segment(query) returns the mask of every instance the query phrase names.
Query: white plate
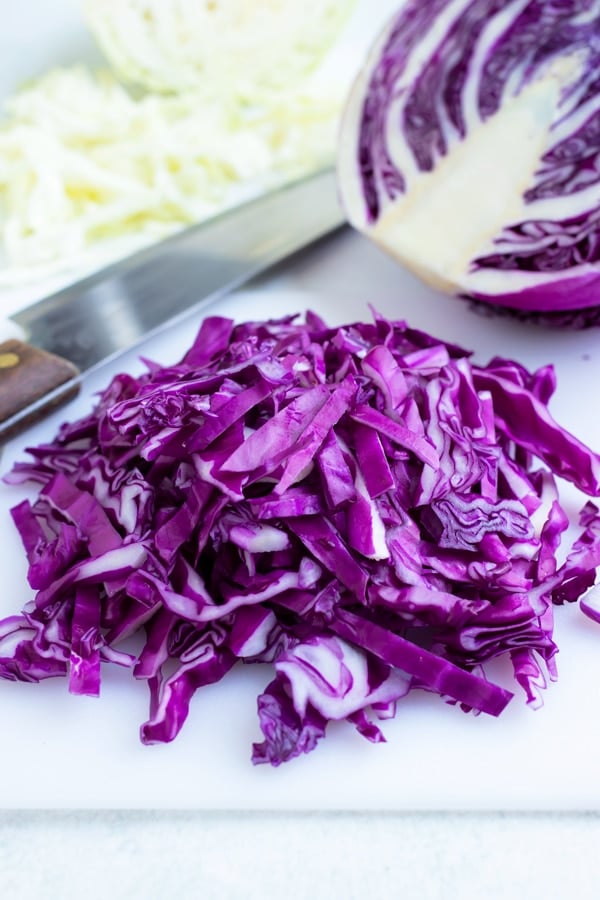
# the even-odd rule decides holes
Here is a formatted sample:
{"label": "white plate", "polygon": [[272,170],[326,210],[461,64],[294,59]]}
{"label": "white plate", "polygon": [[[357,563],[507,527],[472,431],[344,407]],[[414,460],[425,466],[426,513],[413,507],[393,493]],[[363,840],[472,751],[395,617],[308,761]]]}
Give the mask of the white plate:
{"label": "white plate", "polygon": [[[596,772],[600,749],[600,720],[596,702],[600,673],[600,630],[573,606],[556,610],[559,680],[547,690],[544,708],[534,713],[526,708],[519,691],[500,719],[469,716],[431,696],[415,692],[400,704],[397,719],[383,725],[388,744],[372,746],[346,724],[335,725],[313,753],[275,769],[250,766],[251,742],[261,739],[256,713],[256,696],[271,679],[270,667],[246,667],[196,694],[186,726],[173,744],[146,748],[138,742],[138,726],[147,716],[146,688],[124,671],[105,669],[101,699],[71,697],[62,679],[35,685],[0,682],[2,737],[0,744],[0,806],[13,807],[268,809],[587,809],[600,807],[600,778]],[[481,318],[459,301],[435,295],[358,236],[346,234],[325,243],[254,287],[214,305],[210,311],[240,319],[267,317],[312,307],[332,323],[368,317],[368,302],[383,312],[475,349],[481,362],[496,354],[514,357],[532,368],[554,361],[560,385],[551,407],[557,419],[595,447],[600,447],[600,422],[596,413],[600,366],[600,336],[597,330],[563,334],[507,321]],[[26,583],[24,557],[7,511],[23,492],[0,487],[0,570],[3,574],[0,615],[14,614],[31,595]],[[61,420],[87,412],[93,396],[117,370],[140,371],[136,352],[89,378],[78,400],[3,449],[2,473],[23,453],[23,446],[51,438]],[[173,362],[189,345],[198,317],[145,344],[140,353],[165,363]],[[573,490],[565,491],[566,507],[574,514],[581,500]]]}

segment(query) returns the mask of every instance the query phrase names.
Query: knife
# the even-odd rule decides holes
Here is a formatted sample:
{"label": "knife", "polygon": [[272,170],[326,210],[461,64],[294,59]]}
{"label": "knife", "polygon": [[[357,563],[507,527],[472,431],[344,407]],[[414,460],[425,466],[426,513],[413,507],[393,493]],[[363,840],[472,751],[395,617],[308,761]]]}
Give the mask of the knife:
{"label": "knife", "polygon": [[322,237],[341,227],[346,221],[338,199],[334,169],[327,168],[222,213],[128,257],[13,314],[9,319],[20,331],[24,340],[14,338],[0,344],[0,441],[7,440],[75,395],[85,374],[134,347],[164,327],[195,312]]}

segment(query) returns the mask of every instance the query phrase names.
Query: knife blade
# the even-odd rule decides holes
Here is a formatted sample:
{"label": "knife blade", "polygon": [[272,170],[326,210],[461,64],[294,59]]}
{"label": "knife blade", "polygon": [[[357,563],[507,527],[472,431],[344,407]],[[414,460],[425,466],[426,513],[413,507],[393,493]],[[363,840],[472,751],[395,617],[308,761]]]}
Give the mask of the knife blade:
{"label": "knife blade", "polygon": [[196,312],[203,306],[225,295],[289,256],[343,226],[346,221],[338,199],[334,169],[328,168],[269,192],[167,238],[37,302],[9,317],[23,334],[23,341],[13,339],[0,345],[0,442],[9,439],[74,395],[86,373],[115,358],[176,321]]}

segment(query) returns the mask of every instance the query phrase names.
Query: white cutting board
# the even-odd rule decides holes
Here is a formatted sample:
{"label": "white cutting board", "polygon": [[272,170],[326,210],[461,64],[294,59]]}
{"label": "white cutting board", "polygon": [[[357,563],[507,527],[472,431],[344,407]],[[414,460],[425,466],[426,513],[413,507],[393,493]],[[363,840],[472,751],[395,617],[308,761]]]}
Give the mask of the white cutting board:
{"label": "white cutting board", "polygon": [[[261,809],[600,809],[600,629],[573,606],[556,610],[559,681],[548,688],[543,709],[531,712],[519,692],[500,719],[468,716],[435,697],[415,692],[400,704],[396,720],[382,724],[389,743],[371,746],[345,723],[330,727],[327,738],[310,754],[276,769],[250,765],[251,741],[260,740],[255,697],[271,679],[271,667],[246,667],[232,672],[222,683],[201,690],[194,699],[188,721],[174,744],[144,748],[138,741],[138,728],[147,716],[146,687],[121,670],[106,669],[100,699],[70,697],[63,679],[35,685],[0,682],[0,805],[6,807]],[[507,321],[481,318],[459,301],[437,295],[417,282],[360,237],[346,232],[244,291],[214,305],[210,311],[240,319],[275,316],[311,306],[333,324],[369,316],[368,302],[387,314],[474,349],[480,362],[497,353],[513,357],[533,368],[552,360],[558,369],[559,387],[551,408],[558,419],[595,447],[600,447],[600,422],[597,411],[600,380],[600,330],[563,334]],[[31,596],[25,578],[25,561],[7,509],[23,496],[22,490],[1,486],[0,491],[0,570],[3,574],[0,602],[1,615],[15,613]],[[4,473],[26,445],[51,438],[61,420],[86,413],[95,393],[119,370],[140,371],[137,351],[88,378],[79,399],[4,448],[0,468]],[[189,345],[198,317],[147,343],[139,352],[165,363],[173,362]],[[580,499],[570,489],[564,493],[566,506],[574,514]],[[489,673],[507,685],[507,672],[501,664]]]}

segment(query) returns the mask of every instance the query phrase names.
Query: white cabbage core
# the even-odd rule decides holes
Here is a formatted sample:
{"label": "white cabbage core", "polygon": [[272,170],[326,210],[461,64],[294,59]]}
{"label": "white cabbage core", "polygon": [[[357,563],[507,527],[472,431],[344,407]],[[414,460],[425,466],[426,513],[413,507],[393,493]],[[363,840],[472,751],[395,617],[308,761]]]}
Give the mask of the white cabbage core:
{"label": "white cabbage core", "polygon": [[[495,252],[494,240],[510,224],[538,217],[540,203],[526,204],[523,194],[533,182],[541,157],[551,144],[550,131],[564,79],[572,69],[573,61],[564,59],[544,76],[527,85],[519,94],[504,101],[497,113],[483,122],[469,123],[467,139],[456,141],[430,172],[413,171],[405,193],[386,206],[370,232],[374,240],[430,284],[445,291],[472,290],[481,275],[488,283],[500,278],[505,283],[505,274],[490,270],[469,274],[472,259]],[[388,145],[393,159],[396,151],[406,153],[403,136],[390,134]],[[547,218],[560,215],[561,199],[542,201]]]}

